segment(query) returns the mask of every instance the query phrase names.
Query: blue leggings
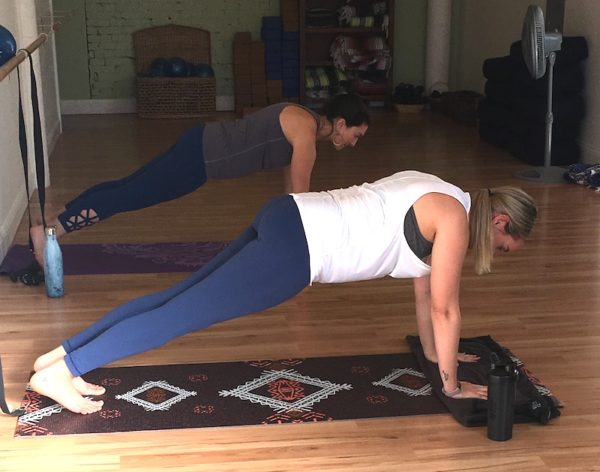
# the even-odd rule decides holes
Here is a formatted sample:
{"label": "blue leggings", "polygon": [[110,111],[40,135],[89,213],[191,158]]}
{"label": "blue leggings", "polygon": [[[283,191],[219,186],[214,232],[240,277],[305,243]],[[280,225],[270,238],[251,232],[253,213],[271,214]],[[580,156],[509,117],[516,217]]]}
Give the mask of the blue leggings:
{"label": "blue leggings", "polygon": [[73,200],[65,205],[66,210],[57,217],[67,233],[89,226],[100,220],[106,219],[118,213],[137,210],[177,198],[192,192],[204,184],[207,180],[203,152],[203,138],[204,124],[199,124],[185,132],[171,148],[148,163],[132,174],[122,179],[98,184],[86,190]]}
{"label": "blue leggings", "polygon": [[67,353],[65,360],[72,374],[78,376],[111,362],[158,347],[177,337],[209,326],[216,323],[267,309],[288,300],[304,289],[310,282],[309,254],[304,230],[298,209],[292,196],[282,196],[272,200],[264,206],[254,219],[253,224],[222,252],[197,272],[167,290],[136,299],[115,309],[87,329],[64,342],[63,346]]}

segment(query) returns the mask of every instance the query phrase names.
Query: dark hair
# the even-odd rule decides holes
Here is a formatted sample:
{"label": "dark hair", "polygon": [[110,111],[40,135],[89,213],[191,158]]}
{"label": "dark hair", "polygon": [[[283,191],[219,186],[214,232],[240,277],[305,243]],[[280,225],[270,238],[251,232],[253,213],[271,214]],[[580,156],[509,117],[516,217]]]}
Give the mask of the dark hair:
{"label": "dark hair", "polygon": [[326,116],[329,121],[333,122],[335,118],[343,118],[346,122],[346,126],[350,127],[355,126],[359,126],[365,124],[370,125],[370,115],[366,105],[360,97],[354,93],[338,94],[331,98],[324,106],[320,114]]}

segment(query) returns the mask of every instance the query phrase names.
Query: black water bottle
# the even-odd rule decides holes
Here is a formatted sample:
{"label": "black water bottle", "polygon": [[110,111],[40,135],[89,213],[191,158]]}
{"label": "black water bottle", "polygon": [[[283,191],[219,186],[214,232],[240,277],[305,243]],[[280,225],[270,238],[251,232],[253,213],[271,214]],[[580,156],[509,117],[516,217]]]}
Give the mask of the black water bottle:
{"label": "black water bottle", "polygon": [[495,352],[492,356],[492,364],[488,379],[488,438],[497,441],[505,441],[512,438],[512,431],[514,416],[514,405],[516,388],[516,384],[518,373],[513,363],[503,363],[499,359]]}

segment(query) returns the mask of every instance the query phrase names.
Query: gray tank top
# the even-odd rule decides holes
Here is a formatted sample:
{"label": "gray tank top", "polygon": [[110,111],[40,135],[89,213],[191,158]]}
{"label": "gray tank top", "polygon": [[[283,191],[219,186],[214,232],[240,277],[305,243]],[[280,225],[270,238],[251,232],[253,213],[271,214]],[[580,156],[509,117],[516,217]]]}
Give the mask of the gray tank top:
{"label": "gray tank top", "polygon": [[203,138],[203,154],[208,178],[219,179],[233,178],[248,175],[261,170],[276,167],[283,167],[290,164],[292,155],[292,147],[285,137],[279,121],[280,114],[284,108],[291,105],[303,108],[310,112],[315,118],[318,127],[320,122],[318,114],[309,109],[293,103],[278,103],[266,107],[241,119],[230,121],[208,122],[205,126]]}

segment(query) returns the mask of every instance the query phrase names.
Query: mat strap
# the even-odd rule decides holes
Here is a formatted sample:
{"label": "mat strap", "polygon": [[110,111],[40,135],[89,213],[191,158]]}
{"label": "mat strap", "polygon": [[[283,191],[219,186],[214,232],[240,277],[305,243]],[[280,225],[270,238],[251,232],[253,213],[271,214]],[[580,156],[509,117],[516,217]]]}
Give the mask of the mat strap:
{"label": "mat strap", "polygon": [[5,395],[3,378],[3,374],[1,358],[0,356],[0,409],[5,415],[14,416],[22,416],[26,411],[22,408],[18,408],[11,412],[6,402]]}

